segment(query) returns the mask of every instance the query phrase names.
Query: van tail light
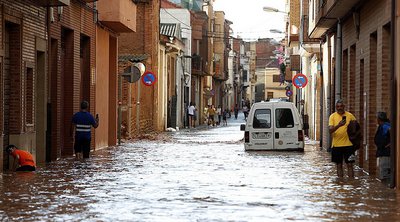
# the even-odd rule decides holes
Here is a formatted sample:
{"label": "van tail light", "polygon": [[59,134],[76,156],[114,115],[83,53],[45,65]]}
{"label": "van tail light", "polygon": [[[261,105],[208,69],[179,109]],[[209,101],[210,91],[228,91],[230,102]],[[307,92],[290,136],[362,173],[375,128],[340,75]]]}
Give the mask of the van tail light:
{"label": "van tail light", "polygon": [[249,131],[245,131],[244,136],[245,143],[249,143],[249,134],[250,136]]}
{"label": "van tail light", "polygon": [[298,130],[298,141],[304,141],[304,137],[303,130]]}

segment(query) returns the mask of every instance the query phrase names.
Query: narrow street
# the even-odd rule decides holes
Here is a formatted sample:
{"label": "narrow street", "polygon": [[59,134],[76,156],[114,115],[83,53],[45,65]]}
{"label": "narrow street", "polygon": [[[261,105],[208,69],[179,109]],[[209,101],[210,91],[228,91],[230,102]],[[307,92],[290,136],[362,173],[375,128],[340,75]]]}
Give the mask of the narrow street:
{"label": "narrow street", "polygon": [[304,153],[292,152],[245,152],[241,140],[244,134],[239,129],[239,125],[244,122],[242,115],[238,120],[228,119],[228,126],[221,127],[189,129],[169,133],[171,140],[149,141],[140,141],[93,152],[91,159],[83,162],[68,158],[53,162],[45,166],[40,166],[36,173],[15,173],[7,172],[2,175],[0,190],[0,221],[287,221],[400,221],[400,209],[399,198],[396,193],[375,179],[371,179],[359,169],[356,170],[356,178],[339,180],[335,177],[335,169],[329,158],[329,153],[320,150],[318,146],[308,145]]}

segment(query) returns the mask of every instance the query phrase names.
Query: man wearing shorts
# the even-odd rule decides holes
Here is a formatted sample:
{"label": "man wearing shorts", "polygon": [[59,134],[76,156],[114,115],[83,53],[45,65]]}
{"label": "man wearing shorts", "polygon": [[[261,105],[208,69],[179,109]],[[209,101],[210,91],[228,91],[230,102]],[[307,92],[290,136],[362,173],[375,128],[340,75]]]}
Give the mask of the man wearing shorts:
{"label": "man wearing shorts", "polygon": [[190,106],[188,107],[189,123],[189,128],[192,127],[194,128],[195,126],[195,114],[196,110],[195,105],[193,102],[190,102]]}
{"label": "man wearing shorts", "polygon": [[74,147],[75,154],[77,159],[81,159],[83,153],[83,158],[89,158],[91,138],[91,127],[98,128],[99,118],[97,114],[95,119],[88,111],[89,104],[86,100],[81,103],[81,109],[79,112],[75,113],[72,119],[72,126],[71,134],[75,130]]}
{"label": "man wearing shorts", "polygon": [[350,140],[347,133],[347,128],[351,120],[357,120],[350,112],[345,111],[345,103],[340,99],[336,101],[336,112],[330,115],[329,120],[329,131],[331,135],[332,139],[332,162],[336,163],[337,167],[337,173],[338,177],[343,177],[343,161],[346,163],[349,177],[354,177],[353,163],[355,162],[355,158],[354,154],[353,145]]}

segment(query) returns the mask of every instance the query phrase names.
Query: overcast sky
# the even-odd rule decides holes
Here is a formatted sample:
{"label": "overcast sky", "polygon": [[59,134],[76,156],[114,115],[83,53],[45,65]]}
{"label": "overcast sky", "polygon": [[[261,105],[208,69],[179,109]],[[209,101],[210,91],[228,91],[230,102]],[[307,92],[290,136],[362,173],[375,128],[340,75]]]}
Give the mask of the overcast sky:
{"label": "overcast sky", "polygon": [[268,37],[280,39],[284,36],[281,34],[274,34],[269,32],[270,29],[285,30],[285,14],[281,13],[267,12],[263,11],[263,7],[267,6],[275,8],[285,12],[285,0],[215,0],[214,5],[214,10],[219,11],[225,11],[225,18],[233,22],[232,26],[234,33],[234,37],[239,36],[246,40],[255,40],[259,38],[264,38]]}

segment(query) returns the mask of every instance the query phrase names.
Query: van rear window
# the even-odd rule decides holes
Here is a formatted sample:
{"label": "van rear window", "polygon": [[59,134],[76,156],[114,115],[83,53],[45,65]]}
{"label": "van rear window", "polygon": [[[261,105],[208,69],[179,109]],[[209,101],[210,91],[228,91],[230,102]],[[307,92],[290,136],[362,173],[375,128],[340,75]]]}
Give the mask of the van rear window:
{"label": "van rear window", "polygon": [[271,128],[271,110],[269,109],[257,109],[256,111],[255,109],[253,120],[253,128]]}
{"label": "van rear window", "polygon": [[291,109],[276,109],[275,111],[276,127],[279,128],[292,128],[294,127],[294,123],[293,114]]}

